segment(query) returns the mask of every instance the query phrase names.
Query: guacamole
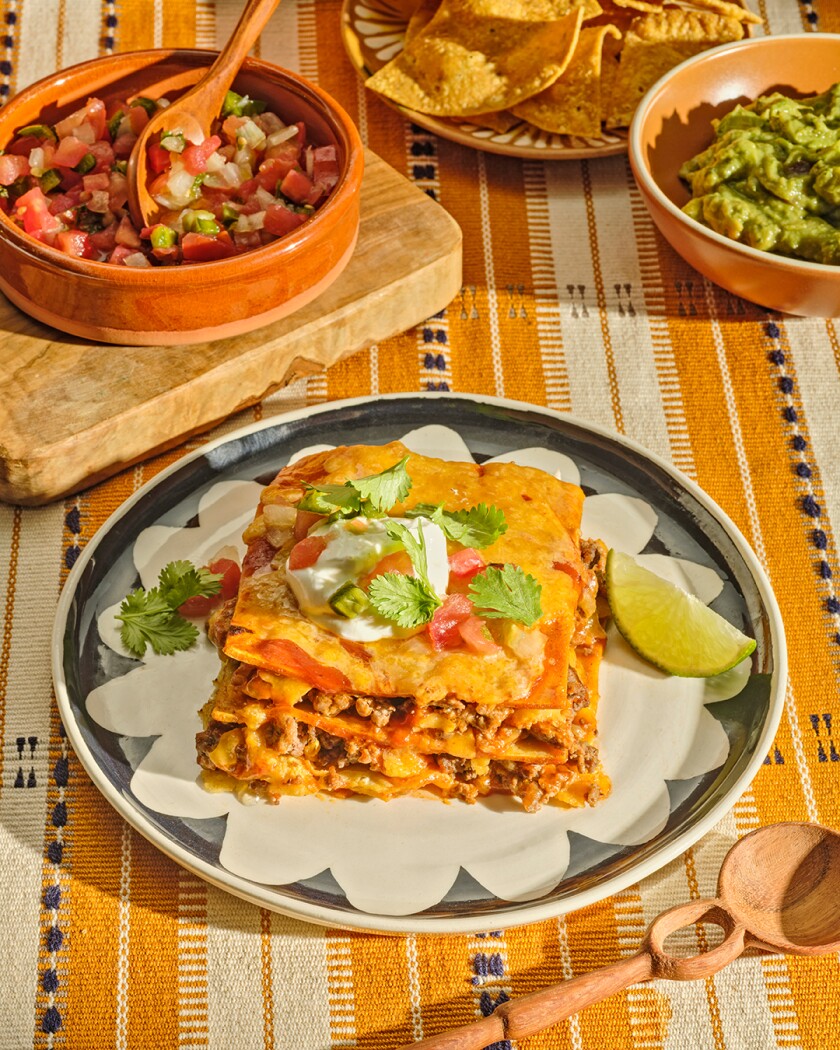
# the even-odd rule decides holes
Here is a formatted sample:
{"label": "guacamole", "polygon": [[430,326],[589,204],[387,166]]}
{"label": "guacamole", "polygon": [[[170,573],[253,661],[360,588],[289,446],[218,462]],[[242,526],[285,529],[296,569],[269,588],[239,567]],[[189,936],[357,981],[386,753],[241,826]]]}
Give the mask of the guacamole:
{"label": "guacamole", "polygon": [[827,264],[840,264],[840,84],[836,84],[825,93],[804,99],[791,99],[777,92],[744,106],[739,105],[721,119],[712,122],[716,134],[711,146],[681,166],[679,175],[689,186],[694,198],[682,209],[691,217],[723,235],[758,249]]}

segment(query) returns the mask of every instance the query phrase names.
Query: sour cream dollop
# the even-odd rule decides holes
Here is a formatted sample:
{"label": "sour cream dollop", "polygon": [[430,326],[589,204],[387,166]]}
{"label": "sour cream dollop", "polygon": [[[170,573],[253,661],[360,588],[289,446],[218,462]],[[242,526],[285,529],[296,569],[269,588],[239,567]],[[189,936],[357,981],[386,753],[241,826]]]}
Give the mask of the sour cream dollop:
{"label": "sour cream dollop", "polygon": [[426,517],[375,519],[355,516],[311,529],[310,536],[319,536],[327,540],[327,546],[312,566],[291,570],[287,567],[287,578],[303,613],[313,621],[348,640],[364,642],[399,636],[403,633],[396,624],[381,617],[371,608],[349,619],[335,612],[329,605],[329,600],[342,585],[349,581],[356,582],[368,573],[387,555],[402,549],[402,545],[387,534],[385,525],[390,521],[397,521],[417,536],[421,528],[427,556],[428,577],[437,596],[442,600],[447,592],[449,569],[445,533],[434,523]]}

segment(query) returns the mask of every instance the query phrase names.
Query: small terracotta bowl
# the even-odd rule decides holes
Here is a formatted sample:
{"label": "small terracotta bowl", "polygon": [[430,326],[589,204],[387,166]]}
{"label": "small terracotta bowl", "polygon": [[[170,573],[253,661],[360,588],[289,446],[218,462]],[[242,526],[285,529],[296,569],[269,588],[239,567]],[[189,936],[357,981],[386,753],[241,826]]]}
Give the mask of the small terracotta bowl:
{"label": "small terracotta bowl", "polygon": [[[240,334],[286,316],[315,298],[340,274],[352,255],[358,232],[364,147],[347,113],[323,90],[299,76],[261,61],[248,59],[234,83],[234,90],[265,101],[288,123],[303,120],[315,143],[336,145],[341,167],[340,181],[314,216],[296,231],[265,246],[228,259],[184,265],[138,269],[71,257],[32,238],[0,212],[0,289],[17,307],[41,321],[84,339],[135,345],[168,345],[198,342]],[[195,83],[216,54],[197,50],[151,50],[113,55],[81,64],[41,80],[14,97],[0,111],[0,148],[9,142],[18,128],[36,122],[53,123],[93,96],[121,100],[138,94],[173,97]]]}
{"label": "small terracotta bowl", "polygon": [[691,58],[662,77],[641,100],[629,132],[629,160],[648,210],[663,236],[687,262],[724,289],[773,310],[808,316],[840,316],[840,267],[798,260],[748,247],[710,230],[680,211],[691,195],[677,175],[681,164],[706,148],[714,137],[710,121],[755,98],[777,91],[796,98],[823,92],[840,79],[840,34],[803,34],[756,38],[719,47]]}

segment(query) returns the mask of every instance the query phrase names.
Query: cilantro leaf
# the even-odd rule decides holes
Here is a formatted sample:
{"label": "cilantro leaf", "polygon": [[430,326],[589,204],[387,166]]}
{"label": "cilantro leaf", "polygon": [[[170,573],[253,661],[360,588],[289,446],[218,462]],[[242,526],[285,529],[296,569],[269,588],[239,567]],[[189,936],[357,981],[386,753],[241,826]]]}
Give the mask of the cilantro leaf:
{"label": "cilantro leaf", "polygon": [[194,625],[176,613],[164,598],[157,587],[148,591],[138,588],[129,594],[122,603],[116,618],[122,622],[120,634],[123,643],[129,651],[139,656],[144,656],[148,644],[157,654],[168,655],[178,650],[189,648],[198,636],[198,630]]}
{"label": "cilantro leaf", "polygon": [[317,487],[306,484],[306,493],[297,505],[298,509],[325,515],[331,515],[335,514],[341,517],[350,517],[361,513],[361,500],[360,495],[350,484],[338,485],[325,484]]}
{"label": "cilantro leaf", "polygon": [[222,576],[203,568],[196,568],[190,561],[180,560],[168,563],[160,572],[157,586],[146,591],[141,587],[132,591],[121,603],[116,619],[121,622],[120,635],[125,648],[141,658],[149,645],[158,655],[170,655],[177,651],[188,649],[200,635],[195,626],[176,611],[188,598],[200,596],[211,596],[220,592]]}
{"label": "cilantro leaf", "polygon": [[385,528],[388,535],[402,544],[408,554],[417,575],[423,582],[429,591],[434,592],[428,577],[428,569],[425,542],[422,531],[422,527],[418,522],[418,533],[417,537],[407,528],[399,522],[389,519],[385,524]]}
{"label": "cilantro leaf", "polygon": [[314,486],[304,483],[306,492],[297,505],[298,509],[331,516],[350,517],[361,514],[372,516],[385,513],[397,502],[405,498],[412,485],[411,479],[405,468],[407,457],[378,474],[348,481],[341,485],[329,484]]}
{"label": "cilantro leaf", "polygon": [[382,512],[388,511],[394,504],[405,499],[412,486],[412,481],[404,466],[410,457],[406,456],[402,460],[378,474],[350,481],[349,484],[376,510]]}
{"label": "cilantro leaf", "polygon": [[373,578],[369,588],[369,597],[373,606],[380,615],[397,623],[398,627],[409,628],[419,626],[431,620],[440,601],[421,579],[398,573],[386,573]]}
{"label": "cilantro leaf", "polygon": [[443,505],[419,504],[405,512],[408,517],[426,516],[441,528],[448,538],[466,547],[481,548],[489,546],[505,533],[508,527],[502,510],[494,506],[481,503],[472,508],[453,511],[443,510]]}
{"label": "cilantro leaf", "polygon": [[222,575],[213,573],[203,567],[197,569],[191,562],[183,560],[169,562],[159,574],[159,589],[162,596],[172,610],[177,609],[190,598],[199,596],[210,597],[218,593],[221,588]]}
{"label": "cilantro leaf", "polygon": [[541,586],[534,577],[524,572],[521,567],[506,563],[502,568],[490,567],[473,577],[469,592],[478,613],[486,618],[506,618],[531,626],[538,620],[542,613],[540,600]]}

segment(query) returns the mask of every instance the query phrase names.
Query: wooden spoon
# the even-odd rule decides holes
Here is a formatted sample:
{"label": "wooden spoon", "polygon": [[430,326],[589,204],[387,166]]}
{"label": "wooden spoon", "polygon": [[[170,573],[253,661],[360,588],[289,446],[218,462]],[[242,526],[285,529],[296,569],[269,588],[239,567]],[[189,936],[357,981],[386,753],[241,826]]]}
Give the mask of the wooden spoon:
{"label": "wooden spoon", "polygon": [[234,30],[225,47],[198,82],[182,96],[152,116],[135,143],[127,165],[128,205],[133,222],[138,228],[153,225],[162,209],[148,191],[147,154],[152,139],[164,132],[182,132],[187,140],[197,144],[209,136],[212,123],[219,116],[226,94],[248,53],[278,5],[279,0],[247,0]]}
{"label": "wooden spoon", "polygon": [[[808,956],[840,951],[840,832],[815,824],[790,822],[771,825],[748,834],[731,848],[721,868],[717,898],[696,900],[665,911],[652,922],[639,953],[610,966],[500,1005],[489,1017],[409,1045],[412,1050],[480,1050],[495,1042],[525,1038],[635,983],[660,978],[687,980],[709,977],[740,956],[746,948]],[[709,951],[692,957],[673,956],[663,948],[668,935],[699,920],[722,926],[725,939]]]}

